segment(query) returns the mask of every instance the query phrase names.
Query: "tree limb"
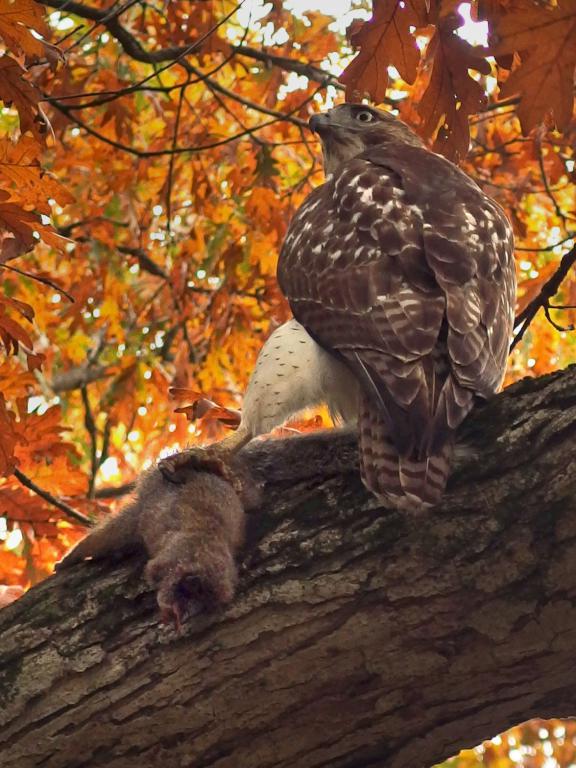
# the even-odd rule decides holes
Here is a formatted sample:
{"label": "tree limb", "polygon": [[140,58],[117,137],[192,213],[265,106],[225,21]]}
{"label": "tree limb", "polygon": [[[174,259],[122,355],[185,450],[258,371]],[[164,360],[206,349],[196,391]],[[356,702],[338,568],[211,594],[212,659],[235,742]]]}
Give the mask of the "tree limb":
{"label": "tree limb", "polygon": [[[136,60],[149,64],[160,63],[177,59],[187,52],[190,46],[176,46],[148,51],[120,23],[116,14],[110,14],[106,11],[77,2],[71,2],[67,0],[38,0],[41,4],[57,9],[61,9],[82,18],[103,24],[111,35],[119,42],[125,52]],[[244,45],[232,46],[233,51],[243,56],[304,76],[313,81],[326,85],[331,84],[340,89],[344,89],[333,75],[314,65],[284,56],[274,54],[264,49],[257,49]]]}
{"label": "tree limb", "polygon": [[139,562],[85,564],[45,581],[0,613],[0,762],[4,768],[188,767],[201,768],[416,768],[430,765],[530,717],[572,716],[576,714],[576,568],[576,367],[546,377],[524,380],[478,410],[466,421],[460,438],[467,444],[440,508],[414,519],[400,512],[379,509],[357,478],[355,442],[349,434],[327,433],[255,444],[247,453],[255,474],[265,483],[265,507],[255,515],[238,599],[223,615],[192,618],[179,637],[171,627],[159,625],[154,596],[143,586]]}

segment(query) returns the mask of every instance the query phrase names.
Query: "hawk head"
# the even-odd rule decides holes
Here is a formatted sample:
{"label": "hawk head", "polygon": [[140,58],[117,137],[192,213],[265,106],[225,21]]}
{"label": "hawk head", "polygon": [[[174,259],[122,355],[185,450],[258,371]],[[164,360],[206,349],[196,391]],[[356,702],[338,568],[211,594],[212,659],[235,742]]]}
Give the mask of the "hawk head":
{"label": "hawk head", "polygon": [[310,129],[319,135],[322,143],[325,173],[330,174],[342,163],[354,157],[372,146],[379,146],[390,142],[408,144],[421,147],[423,143],[417,135],[404,123],[387,112],[360,104],[350,104],[344,103],[324,113],[313,115],[309,121]]}

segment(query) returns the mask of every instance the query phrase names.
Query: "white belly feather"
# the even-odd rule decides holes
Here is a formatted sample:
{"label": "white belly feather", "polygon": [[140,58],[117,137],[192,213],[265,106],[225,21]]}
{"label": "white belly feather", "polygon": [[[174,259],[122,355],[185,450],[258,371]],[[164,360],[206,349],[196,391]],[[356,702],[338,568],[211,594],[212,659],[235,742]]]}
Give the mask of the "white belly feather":
{"label": "white belly feather", "polygon": [[279,327],[267,340],[260,353],[245,394],[242,412],[241,431],[246,431],[253,437],[269,432],[306,408],[325,403],[328,407],[333,419],[347,423],[356,421],[358,410],[358,383],[348,368],[339,360],[328,353],[316,343],[299,323],[293,319]]}

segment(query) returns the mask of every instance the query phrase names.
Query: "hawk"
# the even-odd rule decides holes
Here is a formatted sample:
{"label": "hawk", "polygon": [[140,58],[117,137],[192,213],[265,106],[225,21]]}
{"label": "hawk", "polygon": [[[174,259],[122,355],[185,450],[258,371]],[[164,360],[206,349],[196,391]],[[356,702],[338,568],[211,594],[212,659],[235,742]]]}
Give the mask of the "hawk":
{"label": "hawk", "polygon": [[478,399],[495,394],[503,380],[514,314],[516,289],[512,229],[502,209],[454,164],[427,149],[412,129],[386,112],[357,104],[345,104],[310,118],[310,127],[321,139],[327,181],[311,193],[291,221],[279,258],[278,280],[297,320],[320,347],[349,369],[360,388],[358,423],[361,472],[365,485],[384,502],[400,508],[436,505],[446,486],[456,430]]}

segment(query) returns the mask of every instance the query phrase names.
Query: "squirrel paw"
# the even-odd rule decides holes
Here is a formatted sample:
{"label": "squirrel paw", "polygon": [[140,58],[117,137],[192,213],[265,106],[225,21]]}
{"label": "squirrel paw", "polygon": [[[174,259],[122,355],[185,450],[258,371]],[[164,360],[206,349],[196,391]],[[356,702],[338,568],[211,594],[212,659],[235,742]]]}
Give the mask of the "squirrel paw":
{"label": "squirrel paw", "polygon": [[146,568],[146,579],[157,591],[157,599],[161,612],[162,620],[167,623],[173,622],[178,631],[186,618],[204,611],[211,612],[231,602],[234,596],[237,579],[237,571],[232,554],[227,551],[219,556],[202,563],[202,558],[195,558],[187,562],[179,562],[175,565],[171,563],[154,560],[150,562]]}
{"label": "squirrel paw", "polygon": [[188,470],[207,472],[218,476],[230,483],[237,492],[241,491],[241,483],[227,462],[225,452],[209,448],[191,448],[161,459],[157,465],[164,478],[170,482],[177,484],[183,484],[189,480]]}

